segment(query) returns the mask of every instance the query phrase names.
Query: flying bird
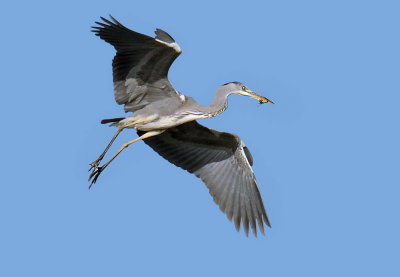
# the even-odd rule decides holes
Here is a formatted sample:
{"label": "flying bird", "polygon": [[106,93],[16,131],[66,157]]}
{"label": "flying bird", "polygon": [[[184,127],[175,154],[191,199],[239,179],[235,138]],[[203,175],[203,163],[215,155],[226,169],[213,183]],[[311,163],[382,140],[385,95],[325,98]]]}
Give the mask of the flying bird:
{"label": "flying bird", "polygon": [[[138,33],[127,28],[111,16],[109,20],[101,17],[103,22],[96,22],[97,26],[92,27],[95,34],[116,48],[116,54],[112,63],[115,101],[124,107],[125,112],[130,113],[129,116],[102,120],[102,124],[110,123],[117,127],[117,131],[99,158],[90,164],[90,187],[95,183],[102,172],[123,150],[133,143],[142,140],[161,156],[173,164],[196,175],[205,183],[214,199],[220,208],[235,225],[238,232],[242,226],[247,236],[250,228],[257,237],[257,227],[264,234],[264,224],[270,227],[270,225],[252,168],[253,160],[249,150],[238,136],[210,129],[199,124],[196,120],[217,116],[227,109],[227,99],[229,95],[236,94],[255,98],[261,103],[274,103],[268,99],[255,93],[240,82],[230,82],[223,85],[216,91],[213,103],[207,107],[197,104],[194,99],[178,92],[168,80],[168,72],[171,65],[182,52],[180,47],[170,35],[161,29],[156,29],[154,38]],[[99,166],[106,153],[119,134],[126,128],[135,128],[139,137],[125,143],[107,162]]]}

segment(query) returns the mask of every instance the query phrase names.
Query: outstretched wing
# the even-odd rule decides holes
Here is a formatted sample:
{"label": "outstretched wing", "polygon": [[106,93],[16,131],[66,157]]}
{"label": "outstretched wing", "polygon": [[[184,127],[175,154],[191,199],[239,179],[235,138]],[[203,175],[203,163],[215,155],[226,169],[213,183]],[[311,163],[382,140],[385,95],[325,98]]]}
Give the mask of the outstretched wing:
{"label": "outstretched wing", "polygon": [[170,35],[158,28],[155,32],[157,37],[153,38],[133,31],[124,26],[111,16],[111,21],[101,17],[104,22],[96,22],[99,26],[92,27],[94,33],[102,39],[114,46],[117,52],[112,62],[113,70],[114,92],[116,103],[123,104],[126,112],[130,111],[133,112],[146,106],[147,104],[167,98],[174,98],[178,102],[180,94],[176,91],[168,80],[168,70],[175,59],[180,55],[181,51],[179,46]]}
{"label": "outstretched wing", "polygon": [[[257,235],[256,220],[260,230],[264,235],[264,222],[268,227],[270,225],[256,181],[254,174],[251,167],[252,163],[252,159],[249,151],[239,137],[228,133],[219,132],[205,127],[194,121],[165,130],[162,134],[143,140],[149,146],[168,161],[194,174],[198,177],[202,179],[209,189],[210,193],[220,208],[227,216],[229,220],[233,220],[238,231],[242,225],[247,236],[250,226],[255,236]],[[144,132],[138,130],[138,134],[142,135]]]}

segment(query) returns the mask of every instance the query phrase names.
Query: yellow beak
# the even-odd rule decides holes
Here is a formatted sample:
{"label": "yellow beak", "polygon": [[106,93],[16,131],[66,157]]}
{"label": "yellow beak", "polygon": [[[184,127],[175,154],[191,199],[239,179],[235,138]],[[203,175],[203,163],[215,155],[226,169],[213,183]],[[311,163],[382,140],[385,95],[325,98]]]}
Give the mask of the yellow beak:
{"label": "yellow beak", "polygon": [[265,103],[269,103],[273,104],[275,103],[265,97],[262,96],[250,90],[246,90],[244,93],[244,91],[240,94],[251,97],[260,101],[258,102],[261,104]]}

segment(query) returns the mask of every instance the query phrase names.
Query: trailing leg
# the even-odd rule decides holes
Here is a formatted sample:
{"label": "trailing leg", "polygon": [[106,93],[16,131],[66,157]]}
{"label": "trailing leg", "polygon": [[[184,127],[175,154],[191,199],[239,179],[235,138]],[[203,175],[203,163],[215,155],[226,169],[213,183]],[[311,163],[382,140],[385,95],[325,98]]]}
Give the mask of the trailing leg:
{"label": "trailing leg", "polygon": [[91,174],[90,173],[89,181],[91,181],[91,185],[90,183],[89,188],[96,182],[100,174],[122,151],[130,145],[138,141],[154,136],[158,135],[165,131],[166,130],[157,130],[155,131],[149,131],[144,134],[138,138],[127,142],[124,144],[122,146],[114,155],[109,161],[102,166],[98,167],[93,167],[93,170]]}

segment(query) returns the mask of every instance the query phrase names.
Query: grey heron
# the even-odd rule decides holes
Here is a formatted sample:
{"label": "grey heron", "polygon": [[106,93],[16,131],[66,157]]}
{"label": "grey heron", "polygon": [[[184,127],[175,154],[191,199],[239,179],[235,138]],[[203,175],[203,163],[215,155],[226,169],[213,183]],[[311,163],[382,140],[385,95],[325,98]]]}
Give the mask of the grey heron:
{"label": "grey heron", "polygon": [[[112,63],[115,101],[124,106],[125,112],[129,112],[129,116],[102,120],[102,124],[109,123],[118,128],[116,133],[99,158],[91,164],[89,181],[91,181],[90,187],[95,183],[102,172],[120,152],[133,143],[142,140],[161,156],[173,164],[199,177],[206,185],[215,201],[239,231],[241,224],[247,236],[250,228],[257,237],[257,227],[264,234],[264,224],[270,227],[269,222],[252,168],[253,160],[248,149],[240,138],[233,134],[212,130],[201,125],[195,120],[217,116],[227,109],[227,96],[234,94],[248,96],[256,99],[261,103],[274,103],[265,97],[258,95],[240,82],[228,82],[216,91],[213,103],[207,107],[197,104],[195,100],[176,91],[168,79],[168,72],[172,63],[181,53],[181,48],[169,34],[160,29],[156,29],[154,38],[138,33],[127,28],[111,16],[109,20],[101,17],[103,22],[96,22],[97,26],[92,27],[95,34],[116,48],[116,54]],[[106,153],[119,134],[126,128],[135,128],[140,137],[125,143],[102,167],[100,164]]]}

